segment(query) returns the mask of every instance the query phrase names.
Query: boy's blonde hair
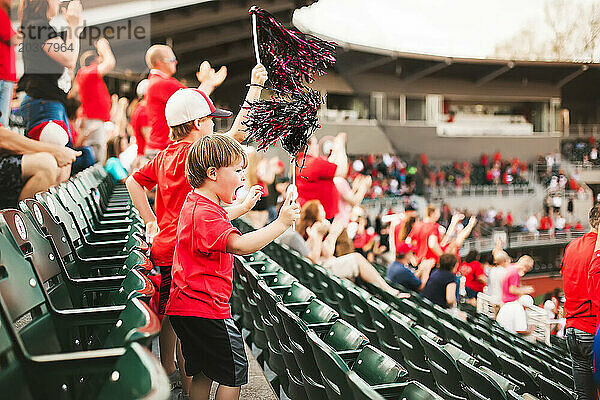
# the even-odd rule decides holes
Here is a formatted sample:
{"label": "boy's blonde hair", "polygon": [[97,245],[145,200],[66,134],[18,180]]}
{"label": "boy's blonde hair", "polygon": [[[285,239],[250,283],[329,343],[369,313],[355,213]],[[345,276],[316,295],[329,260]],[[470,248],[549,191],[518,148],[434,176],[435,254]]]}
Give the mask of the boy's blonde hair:
{"label": "boy's blonde hair", "polygon": [[203,137],[193,144],[189,152],[186,163],[185,171],[186,177],[192,187],[197,188],[203,185],[207,177],[207,171],[211,166],[217,169],[231,166],[236,163],[241,161],[242,168],[246,168],[248,161],[247,155],[241,145],[236,141],[228,136],[221,134],[211,134]]}
{"label": "boy's blonde hair", "polygon": [[[189,135],[194,128],[195,119],[179,125],[174,126],[170,126],[169,139],[173,141],[178,141],[183,139]],[[201,123],[212,117],[204,117],[198,120]]]}

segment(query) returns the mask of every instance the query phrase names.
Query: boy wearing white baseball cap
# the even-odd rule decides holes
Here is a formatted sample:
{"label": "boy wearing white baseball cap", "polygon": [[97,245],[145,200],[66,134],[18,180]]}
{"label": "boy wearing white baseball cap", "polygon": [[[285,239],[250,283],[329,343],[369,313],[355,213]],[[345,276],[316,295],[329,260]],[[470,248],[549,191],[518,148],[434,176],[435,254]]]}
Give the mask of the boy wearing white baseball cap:
{"label": "boy wearing white baseball cap", "polygon": [[[208,96],[197,89],[180,89],[169,98],[165,108],[165,116],[170,129],[170,138],[173,142],[165,149],[159,152],[153,159],[127,179],[126,184],[134,205],[138,210],[146,225],[146,239],[151,246],[151,260],[161,271],[161,284],[159,296],[159,314],[164,314],[171,286],[171,270],[176,239],[176,230],[180,212],[187,195],[192,189],[184,174],[187,155],[192,144],[205,135],[212,134],[214,127],[213,118],[225,118],[233,116],[231,112],[216,108]],[[176,337],[168,318],[164,318],[159,339],[161,352],[161,361],[172,382],[172,386],[176,387],[180,378],[173,355],[176,341]],[[260,63],[252,69],[251,82],[245,101],[252,102],[259,98],[262,86],[267,79],[266,69]],[[246,107],[242,107],[235,120],[231,130],[225,133],[241,143],[247,135],[242,129],[242,122],[248,111]],[[255,205],[245,203],[229,209],[229,219],[237,218]],[[152,190],[156,185],[155,214],[149,204],[145,189]],[[189,381],[183,379],[183,394],[188,393]],[[249,202],[255,196],[248,196]]]}

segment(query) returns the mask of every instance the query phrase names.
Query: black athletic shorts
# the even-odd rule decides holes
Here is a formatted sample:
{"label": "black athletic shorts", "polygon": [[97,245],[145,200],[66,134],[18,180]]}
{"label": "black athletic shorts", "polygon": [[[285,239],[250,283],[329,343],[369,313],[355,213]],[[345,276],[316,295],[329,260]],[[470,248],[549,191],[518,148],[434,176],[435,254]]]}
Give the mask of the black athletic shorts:
{"label": "black athletic shorts", "polygon": [[185,372],[187,376],[193,376],[202,373],[208,378],[223,385],[231,387],[239,387],[248,383],[248,363],[241,333],[232,319],[209,319],[197,317],[169,315],[169,319],[181,343],[183,355],[185,360]]}
{"label": "black athletic shorts", "polygon": [[23,182],[22,175],[22,155],[2,155],[0,158],[0,209],[13,208],[17,208],[17,203],[25,182]]}
{"label": "black athletic shorts", "polygon": [[164,315],[167,303],[169,299],[172,278],[171,273],[172,265],[168,265],[166,266],[159,266],[160,274],[161,276],[159,293],[158,314]]}

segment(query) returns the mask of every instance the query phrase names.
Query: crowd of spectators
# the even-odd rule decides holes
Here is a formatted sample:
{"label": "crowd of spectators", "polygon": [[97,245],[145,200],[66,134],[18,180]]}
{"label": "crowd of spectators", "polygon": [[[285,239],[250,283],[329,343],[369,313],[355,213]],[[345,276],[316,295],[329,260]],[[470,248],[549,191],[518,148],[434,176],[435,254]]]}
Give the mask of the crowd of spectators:
{"label": "crowd of spectators", "polygon": [[564,140],[561,144],[561,153],[570,161],[581,163],[585,166],[595,166],[600,165],[600,155],[598,149],[598,145],[594,136],[590,136],[583,138],[579,138],[572,140]]}

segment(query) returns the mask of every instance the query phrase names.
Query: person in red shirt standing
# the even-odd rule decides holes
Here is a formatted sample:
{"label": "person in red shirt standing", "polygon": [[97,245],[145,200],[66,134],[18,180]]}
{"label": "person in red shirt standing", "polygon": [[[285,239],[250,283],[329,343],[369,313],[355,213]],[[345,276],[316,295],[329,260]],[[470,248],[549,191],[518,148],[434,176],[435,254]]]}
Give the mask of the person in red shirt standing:
{"label": "person in red shirt standing", "polygon": [[428,205],[426,209],[426,215],[424,219],[416,223],[408,236],[411,242],[417,249],[415,253],[417,261],[419,264],[426,259],[434,259],[436,263],[441,255],[444,253],[440,245],[440,234],[439,229],[440,225],[436,222],[440,219],[440,209],[432,205]]}
{"label": "person in red shirt standing", "polygon": [[596,386],[593,377],[593,347],[594,335],[597,329],[599,312],[598,307],[598,267],[592,265],[594,251],[598,237],[597,233],[600,222],[600,204],[596,204],[590,211],[589,220],[591,231],[569,243],[565,250],[561,268],[565,301],[564,306],[566,321],[566,339],[572,361],[575,390],[578,399],[597,399]]}
{"label": "person in red shirt standing", "polygon": [[83,54],[80,59],[81,67],[75,78],[75,91],[79,96],[83,113],[83,128],[80,133],[84,138],[82,143],[92,147],[95,160],[104,164],[106,155],[107,128],[105,123],[110,121],[111,103],[111,98],[103,77],[114,69],[116,61],[108,41],[101,37],[95,44],[97,56],[91,51]]}
{"label": "person in red shirt standing", "polygon": [[[147,66],[150,68],[149,85],[146,95],[146,100],[151,126],[151,133],[146,142],[146,155],[152,159],[158,152],[166,148],[171,142],[169,138],[169,127],[165,118],[165,107],[170,96],[178,90],[187,87],[172,76],[177,72],[177,59],[169,46],[163,45],[153,45],[147,50],[145,58]],[[200,83],[198,89],[208,95],[223,82],[227,74],[227,69],[223,66],[217,73],[211,68],[209,63],[204,61],[196,75]]]}
{"label": "person in red shirt standing", "polygon": [[[224,135],[212,134],[201,138],[190,149],[185,168],[187,178],[193,190],[186,197],[177,228],[176,245],[173,260],[173,284],[167,307],[167,314],[182,344],[186,375],[193,376],[190,398],[196,400],[209,398],[213,380],[219,384],[216,394],[217,399],[228,400],[239,399],[240,387],[248,382],[248,363],[241,333],[231,316],[229,301],[233,287],[233,254],[240,255],[251,254],[261,249],[286,231],[300,217],[300,208],[292,199],[292,192],[288,193],[276,220],[263,228],[242,235],[231,223],[231,214],[221,205],[234,203],[237,191],[244,186],[247,157],[241,145],[231,138]],[[261,193],[257,191],[253,197],[257,201]]]}
{"label": "person in red shirt standing", "polygon": [[137,156],[135,164],[136,167],[141,167],[145,163],[143,159],[145,151],[146,141],[150,134],[150,129],[151,129],[149,120],[145,95],[148,87],[149,81],[145,79],[138,83],[136,90],[136,92],[139,101],[130,119],[130,123],[135,135],[137,148]]}
{"label": "person in red shirt standing", "polygon": [[0,125],[8,126],[10,111],[10,104],[12,99],[14,86],[16,81],[15,52],[14,48],[18,42],[18,37],[13,28],[8,14],[10,10],[10,0],[0,0],[0,114]]}
{"label": "person in red shirt standing", "polygon": [[[159,301],[159,313],[163,314],[169,295],[171,284],[171,269],[175,247],[175,237],[179,215],[187,194],[192,190],[185,176],[185,161],[192,144],[202,137],[213,132],[214,124],[211,118],[231,116],[231,112],[215,108],[209,97],[197,89],[185,89],[177,91],[169,100],[165,108],[165,118],[171,128],[171,138],[174,142],[126,180],[126,184],[134,205],[138,210],[146,225],[146,239],[151,245],[151,260],[161,271],[161,283]],[[164,318],[159,339],[161,351],[161,361],[172,382],[177,382],[177,372],[173,355],[176,341],[175,335],[168,318]],[[252,71],[251,85],[245,100],[250,102],[259,99],[262,86],[268,77],[263,65],[257,65]],[[242,108],[236,118],[228,135],[241,142],[247,137],[241,123],[247,114],[248,108]],[[151,190],[156,186],[156,216],[150,207],[145,189]],[[254,204],[243,203],[243,207],[253,208]],[[230,216],[234,219],[236,211],[231,211]],[[248,199],[254,197],[249,194]]]}
{"label": "person in red shirt standing", "polygon": [[315,136],[311,137],[304,162],[304,167],[300,169],[304,155],[300,154],[297,159],[296,168],[296,184],[298,192],[298,201],[302,207],[309,200],[319,200],[325,209],[326,219],[330,220],[335,217],[339,210],[339,193],[333,181],[334,176],[345,177],[348,169],[348,162],[345,149],[346,133],[339,133],[335,139],[331,154],[327,160],[320,157],[318,142]]}

